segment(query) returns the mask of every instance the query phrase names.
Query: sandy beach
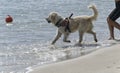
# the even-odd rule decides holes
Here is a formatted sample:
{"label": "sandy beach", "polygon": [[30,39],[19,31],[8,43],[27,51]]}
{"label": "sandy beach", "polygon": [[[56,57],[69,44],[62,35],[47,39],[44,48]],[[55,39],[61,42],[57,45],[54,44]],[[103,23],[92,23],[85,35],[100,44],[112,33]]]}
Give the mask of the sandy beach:
{"label": "sandy beach", "polygon": [[31,69],[33,70],[27,73],[120,73],[120,44],[117,44],[109,47],[102,48],[94,52],[84,56],[77,58],[61,62],[52,64],[47,64],[49,65],[42,66],[35,68]]}

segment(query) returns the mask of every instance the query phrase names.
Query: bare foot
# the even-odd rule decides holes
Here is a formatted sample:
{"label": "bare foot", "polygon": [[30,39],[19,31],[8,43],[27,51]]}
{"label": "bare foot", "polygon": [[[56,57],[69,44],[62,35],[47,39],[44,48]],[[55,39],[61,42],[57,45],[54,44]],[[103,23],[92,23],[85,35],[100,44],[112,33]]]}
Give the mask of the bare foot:
{"label": "bare foot", "polygon": [[115,38],[111,37],[107,40],[115,40]]}

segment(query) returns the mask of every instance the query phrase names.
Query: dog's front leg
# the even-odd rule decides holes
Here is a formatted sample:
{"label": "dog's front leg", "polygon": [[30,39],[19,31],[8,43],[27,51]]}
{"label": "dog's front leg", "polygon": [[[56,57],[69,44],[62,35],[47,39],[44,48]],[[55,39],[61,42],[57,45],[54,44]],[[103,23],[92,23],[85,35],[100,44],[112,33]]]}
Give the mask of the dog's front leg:
{"label": "dog's front leg", "polygon": [[66,42],[70,43],[72,41],[68,40],[67,39],[70,33],[66,33],[65,32],[63,41]]}
{"label": "dog's front leg", "polygon": [[54,40],[53,40],[51,44],[55,44],[57,40],[61,37],[62,33],[58,31],[56,36]]}

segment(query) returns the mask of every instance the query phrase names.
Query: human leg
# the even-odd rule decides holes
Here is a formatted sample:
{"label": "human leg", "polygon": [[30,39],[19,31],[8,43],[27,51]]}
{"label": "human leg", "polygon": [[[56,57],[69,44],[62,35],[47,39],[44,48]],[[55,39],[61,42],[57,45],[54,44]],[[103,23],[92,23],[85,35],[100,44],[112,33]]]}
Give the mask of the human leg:
{"label": "human leg", "polygon": [[107,21],[109,28],[110,34],[110,38],[108,39],[115,39],[114,36],[114,27],[115,27],[120,30],[120,26],[119,23],[116,22],[116,19],[120,17],[120,10],[116,8],[110,13],[110,14],[107,19]]}
{"label": "human leg", "polygon": [[110,37],[109,40],[111,40],[115,39],[114,36],[114,27],[111,22],[112,22],[108,16],[107,21],[110,33]]}

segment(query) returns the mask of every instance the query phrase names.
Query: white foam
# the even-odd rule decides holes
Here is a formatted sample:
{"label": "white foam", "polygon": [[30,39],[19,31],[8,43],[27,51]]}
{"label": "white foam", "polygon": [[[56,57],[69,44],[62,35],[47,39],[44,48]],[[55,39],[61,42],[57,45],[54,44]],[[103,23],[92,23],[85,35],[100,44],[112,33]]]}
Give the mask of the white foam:
{"label": "white foam", "polygon": [[6,26],[12,26],[14,24],[10,23],[6,23]]}

